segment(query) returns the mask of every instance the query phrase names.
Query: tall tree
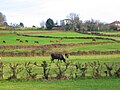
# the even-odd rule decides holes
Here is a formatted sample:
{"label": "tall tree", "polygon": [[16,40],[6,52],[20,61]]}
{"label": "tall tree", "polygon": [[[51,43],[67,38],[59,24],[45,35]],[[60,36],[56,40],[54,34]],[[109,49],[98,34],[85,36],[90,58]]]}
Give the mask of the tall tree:
{"label": "tall tree", "polygon": [[97,30],[100,28],[98,27],[100,22],[98,20],[90,19],[92,20],[87,20],[85,21],[85,25],[88,31]]}
{"label": "tall tree", "polygon": [[82,22],[79,17],[79,14],[73,13],[71,13],[66,17],[71,20],[73,30],[80,30],[80,29]]}
{"label": "tall tree", "polygon": [[6,22],[6,16],[4,15],[0,12],[0,25],[4,25],[4,22]]}
{"label": "tall tree", "polygon": [[24,27],[24,25],[21,21],[19,25],[20,27]]}
{"label": "tall tree", "polygon": [[9,26],[7,22],[4,22],[3,26],[4,25],[5,26]]}
{"label": "tall tree", "polygon": [[49,18],[48,20],[47,18],[46,25],[47,29],[50,30],[51,30],[54,25],[54,21],[53,20]]}
{"label": "tall tree", "polygon": [[43,30],[45,27],[45,22],[43,21],[41,23],[40,21],[40,26]]}

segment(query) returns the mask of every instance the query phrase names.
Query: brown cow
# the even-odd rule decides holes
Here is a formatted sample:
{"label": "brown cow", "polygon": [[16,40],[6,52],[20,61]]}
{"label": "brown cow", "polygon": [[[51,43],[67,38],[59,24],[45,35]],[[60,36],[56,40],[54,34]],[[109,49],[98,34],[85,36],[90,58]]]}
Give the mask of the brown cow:
{"label": "brown cow", "polygon": [[20,40],[21,43],[24,43],[22,42],[24,41]]}
{"label": "brown cow", "polygon": [[17,38],[16,41],[19,41],[21,39]]}
{"label": "brown cow", "polygon": [[60,43],[60,40],[57,40],[55,41]]}
{"label": "brown cow", "polygon": [[54,42],[54,40],[50,40],[50,42]]}
{"label": "brown cow", "polygon": [[28,40],[26,40],[24,41],[28,43]]}

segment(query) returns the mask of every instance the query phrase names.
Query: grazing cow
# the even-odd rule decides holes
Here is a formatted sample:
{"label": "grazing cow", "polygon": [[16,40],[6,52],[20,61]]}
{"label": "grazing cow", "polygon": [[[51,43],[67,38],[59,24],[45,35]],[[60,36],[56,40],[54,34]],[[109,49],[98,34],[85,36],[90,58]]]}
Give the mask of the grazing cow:
{"label": "grazing cow", "polygon": [[39,45],[39,42],[38,41],[34,41],[34,43],[38,43]]}
{"label": "grazing cow", "polygon": [[24,41],[28,43],[28,40],[26,40]]}
{"label": "grazing cow", "polygon": [[57,40],[55,41],[60,43],[60,40]]}
{"label": "grazing cow", "polygon": [[66,60],[63,56],[62,54],[54,53],[52,53],[51,56],[51,62],[54,62],[54,59],[58,59],[59,62],[59,60],[62,61],[63,59],[63,62],[66,62]]}
{"label": "grazing cow", "polygon": [[92,41],[96,41],[95,37],[94,39],[93,37]]}
{"label": "grazing cow", "polygon": [[21,39],[17,38],[16,41],[19,41]]}
{"label": "grazing cow", "polygon": [[54,42],[54,40],[50,40],[50,42]]}
{"label": "grazing cow", "polygon": [[22,42],[24,41],[20,40],[21,43],[24,43]]}
{"label": "grazing cow", "polygon": [[5,43],[7,42],[3,40],[3,43]]}

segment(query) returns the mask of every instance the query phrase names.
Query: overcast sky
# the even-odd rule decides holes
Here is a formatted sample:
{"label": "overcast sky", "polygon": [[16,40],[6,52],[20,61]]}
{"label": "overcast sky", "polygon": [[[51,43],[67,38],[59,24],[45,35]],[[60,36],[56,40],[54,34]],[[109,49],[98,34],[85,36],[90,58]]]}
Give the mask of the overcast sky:
{"label": "overcast sky", "polygon": [[92,18],[96,20],[100,20],[102,22],[106,22],[111,23],[111,22],[116,20],[120,21],[120,0],[0,0],[0,12],[7,16],[6,17],[8,24],[12,22],[13,23],[18,23],[23,22],[25,26],[33,26],[31,25],[40,26],[40,21],[45,21],[49,18],[53,19],[55,23],[58,19],[58,22],[63,19],[65,19],[68,14],[69,16],[69,13],[73,12],[77,14],[79,14],[81,20],[86,21],[84,20],[89,20]]}

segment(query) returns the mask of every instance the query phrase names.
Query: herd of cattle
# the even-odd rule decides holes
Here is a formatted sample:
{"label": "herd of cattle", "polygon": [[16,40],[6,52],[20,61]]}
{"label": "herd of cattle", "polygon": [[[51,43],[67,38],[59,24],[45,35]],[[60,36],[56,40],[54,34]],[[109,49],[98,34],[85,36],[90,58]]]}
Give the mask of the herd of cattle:
{"label": "herd of cattle", "polygon": [[[61,61],[66,62],[66,59],[64,59],[66,58],[64,57],[69,58],[69,55],[66,53],[65,55],[65,57],[61,54],[57,53],[52,53],[51,56],[51,62],[54,62],[54,59],[58,59],[56,60],[63,62]],[[24,41],[18,38],[16,38],[16,41],[18,41],[22,43],[24,42],[28,43],[30,41],[26,40]],[[49,41],[52,42],[58,42],[59,44],[60,40],[55,40],[57,41],[51,40]],[[39,41],[35,41],[33,42],[39,44]],[[92,41],[96,41],[95,37],[94,39],[93,37]],[[3,43],[6,43],[5,39],[4,41],[3,39]],[[61,40],[62,40],[62,39],[61,38]]]}
{"label": "herd of cattle", "polygon": [[[21,40],[18,38],[15,40],[18,41],[22,43],[24,42],[28,43],[28,40],[22,41],[24,40]],[[34,41],[34,43],[38,43],[39,45],[39,41]]]}
{"label": "herd of cattle", "polygon": [[[30,41],[26,40],[22,40],[18,38],[16,38],[16,41],[20,41],[18,42],[23,43],[25,42],[28,43]],[[60,40],[57,40],[53,41],[55,40],[50,40],[51,43],[54,42],[60,43]],[[39,44],[39,41],[35,41],[33,42]],[[1,42],[6,43],[6,41],[4,40]]]}
{"label": "herd of cattle", "polygon": [[[30,41],[26,40],[22,40],[18,38],[16,38],[16,41],[20,41],[18,42],[23,43],[25,42],[28,43]],[[50,40],[51,43],[55,42],[60,43],[62,39],[63,41],[63,39],[62,37],[61,40]],[[95,42],[97,40],[94,38],[91,40]],[[33,42],[39,44],[39,41],[35,41]],[[4,40],[1,42],[6,43],[6,41]]]}

